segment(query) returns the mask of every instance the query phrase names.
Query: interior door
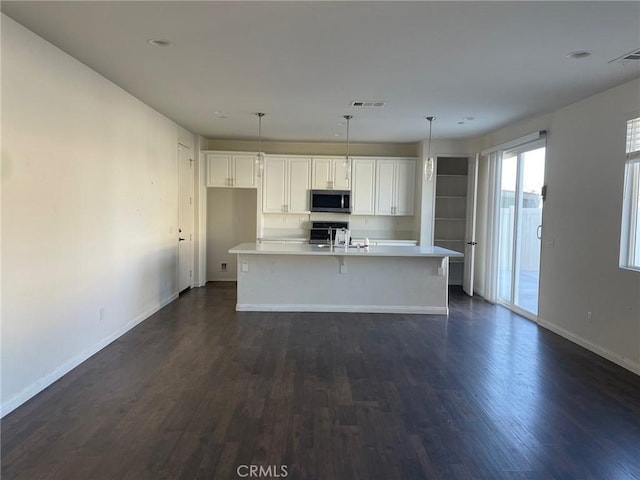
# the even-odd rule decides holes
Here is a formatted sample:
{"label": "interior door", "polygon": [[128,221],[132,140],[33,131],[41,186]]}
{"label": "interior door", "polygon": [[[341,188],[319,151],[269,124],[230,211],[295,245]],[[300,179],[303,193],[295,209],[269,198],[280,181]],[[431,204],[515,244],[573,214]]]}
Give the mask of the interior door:
{"label": "interior door", "polygon": [[473,296],[474,267],[476,239],[475,235],[476,227],[477,180],[478,155],[474,157],[469,158],[468,175],[467,201],[466,214],[464,263],[463,280],[463,290],[468,296]]}
{"label": "interior door", "polygon": [[193,165],[192,153],[190,149],[182,145],[178,145],[178,178],[179,182],[178,235],[178,291],[182,292],[192,287],[193,255],[193,221],[194,217],[193,212]]}

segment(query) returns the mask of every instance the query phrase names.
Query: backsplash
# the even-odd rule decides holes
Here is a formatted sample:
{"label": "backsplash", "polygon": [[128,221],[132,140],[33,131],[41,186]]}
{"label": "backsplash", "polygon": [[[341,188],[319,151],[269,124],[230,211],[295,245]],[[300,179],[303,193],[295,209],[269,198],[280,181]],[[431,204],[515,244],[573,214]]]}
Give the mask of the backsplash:
{"label": "backsplash", "polygon": [[418,240],[418,233],[415,229],[415,218],[411,216],[370,216],[324,213],[312,213],[310,214],[264,214],[262,238],[294,239],[299,238],[308,238],[310,223],[314,221],[348,221],[353,238],[387,239],[394,240]]}

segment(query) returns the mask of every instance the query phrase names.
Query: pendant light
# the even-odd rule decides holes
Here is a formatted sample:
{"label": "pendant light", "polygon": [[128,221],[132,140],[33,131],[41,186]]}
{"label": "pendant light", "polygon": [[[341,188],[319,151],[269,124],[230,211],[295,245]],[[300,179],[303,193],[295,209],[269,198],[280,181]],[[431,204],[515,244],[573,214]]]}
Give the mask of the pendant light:
{"label": "pendant light", "polygon": [[424,180],[431,181],[433,177],[435,161],[431,156],[431,150],[432,128],[432,121],[436,118],[433,116],[425,117],[429,122],[428,152],[427,158],[425,159],[424,168]]}
{"label": "pendant light", "polygon": [[348,186],[349,178],[350,165],[349,150],[350,145],[349,140],[349,132],[350,120],[354,117],[351,115],[344,115],[343,117],[346,121],[346,153],[344,165],[345,175],[345,179]]}
{"label": "pendant light", "polygon": [[262,176],[264,167],[264,163],[263,154],[261,148],[261,143],[262,135],[261,133],[262,119],[265,115],[265,113],[259,112],[255,114],[259,117],[258,134],[258,151],[256,160],[257,172],[257,176],[260,177]]}

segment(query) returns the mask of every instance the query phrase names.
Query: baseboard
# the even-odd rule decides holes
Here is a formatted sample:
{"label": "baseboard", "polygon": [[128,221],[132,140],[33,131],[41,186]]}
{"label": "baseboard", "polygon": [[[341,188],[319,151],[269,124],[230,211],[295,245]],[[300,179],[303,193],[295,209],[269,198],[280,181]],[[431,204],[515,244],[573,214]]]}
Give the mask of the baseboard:
{"label": "baseboard", "polygon": [[555,333],[610,361],[640,376],[640,364],[623,357],[618,354],[607,349],[599,345],[593,343],[571,332],[548,321],[538,318],[538,325]]}
{"label": "baseboard", "polygon": [[277,305],[271,304],[236,304],[236,311],[291,312],[329,312],[352,313],[380,313],[413,314],[448,315],[449,311],[447,307],[406,306],[366,305],[335,305],[313,304],[281,304]]}
{"label": "baseboard", "polygon": [[3,403],[0,407],[0,419],[39,393],[76,367],[104,348],[127,332],[171,302],[178,298],[177,293],[163,300],[156,306],[142,313],[123,326],[88,349],[63,364],[53,372],[41,378],[26,388],[17,395]]}

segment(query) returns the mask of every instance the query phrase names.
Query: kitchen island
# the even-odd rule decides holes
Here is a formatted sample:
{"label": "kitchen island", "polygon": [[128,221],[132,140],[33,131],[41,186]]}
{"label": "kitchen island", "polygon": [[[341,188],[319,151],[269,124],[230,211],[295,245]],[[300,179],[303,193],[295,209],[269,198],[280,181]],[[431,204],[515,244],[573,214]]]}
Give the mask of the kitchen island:
{"label": "kitchen island", "polygon": [[236,311],[283,311],[448,314],[448,266],[450,257],[463,257],[461,253],[439,247],[413,246],[372,246],[367,249],[354,247],[344,248],[305,244],[242,243],[228,251],[237,255],[238,269]]}

